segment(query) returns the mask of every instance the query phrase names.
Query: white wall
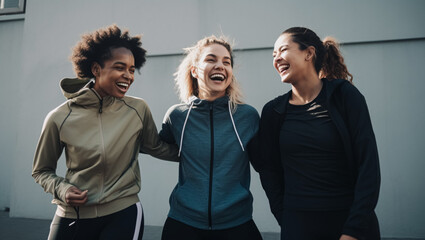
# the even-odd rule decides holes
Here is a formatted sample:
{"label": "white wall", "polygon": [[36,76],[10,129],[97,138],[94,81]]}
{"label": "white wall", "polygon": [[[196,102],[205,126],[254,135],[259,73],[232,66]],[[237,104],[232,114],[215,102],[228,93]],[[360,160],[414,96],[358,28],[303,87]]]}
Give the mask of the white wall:
{"label": "white wall", "polygon": [[[241,83],[248,103],[260,110],[264,103],[274,97],[287,91],[289,86],[281,84],[272,67],[271,48],[276,37],[286,28],[297,25],[310,27],[322,36],[333,35],[346,44],[343,49],[349,69],[353,74],[355,84],[365,95],[370,108],[381,159],[382,179],[382,190],[377,210],[383,236],[390,237],[425,237],[425,198],[422,189],[425,189],[425,178],[421,171],[424,167],[424,135],[425,109],[421,104],[421,91],[425,86],[421,69],[425,62],[425,29],[422,24],[425,20],[425,2],[418,0],[345,1],[331,0],[322,1],[304,0],[293,2],[277,0],[256,1],[238,0],[231,1],[225,0],[205,1],[201,0],[123,1],[46,0],[42,1],[28,1],[24,21],[0,22],[0,78],[2,85],[0,89],[1,128],[0,183],[0,207],[11,206],[11,216],[51,219],[55,208],[50,204],[51,196],[43,192],[31,177],[32,159],[44,117],[52,109],[64,101],[59,89],[59,80],[64,77],[74,76],[71,64],[68,60],[71,49],[82,34],[113,23],[129,28],[131,34],[143,33],[143,44],[150,56],[128,94],[145,98],[150,106],[158,128],[166,109],[177,101],[171,76],[181,60],[181,49],[192,44],[205,35],[225,33],[236,40],[235,74]],[[157,160],[145,155],[140,155],[142,178],[142,190],[140,194],[145,210],[147,225],[163,225],[168,209],[168,197],[177,180],[177,164]],[[257,174],[252,172],[252,189],[254,197],[254,218],[261,231],[278,231],[278,227],[271,214]],[[420,39],[388,42],[382,41],[413,38]],[[61,158],[59,173],[64,171],[64,164]]]}

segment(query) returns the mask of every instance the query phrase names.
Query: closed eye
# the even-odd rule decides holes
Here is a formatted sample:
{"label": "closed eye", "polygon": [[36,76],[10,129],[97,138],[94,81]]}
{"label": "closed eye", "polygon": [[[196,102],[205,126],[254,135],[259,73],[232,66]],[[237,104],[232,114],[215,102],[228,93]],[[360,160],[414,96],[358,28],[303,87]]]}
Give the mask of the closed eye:
{"label": "closed eye", "polygon": [[284,52],[288,49],[286,46],[284,47],[282,47],[278,50],[283,53]]}

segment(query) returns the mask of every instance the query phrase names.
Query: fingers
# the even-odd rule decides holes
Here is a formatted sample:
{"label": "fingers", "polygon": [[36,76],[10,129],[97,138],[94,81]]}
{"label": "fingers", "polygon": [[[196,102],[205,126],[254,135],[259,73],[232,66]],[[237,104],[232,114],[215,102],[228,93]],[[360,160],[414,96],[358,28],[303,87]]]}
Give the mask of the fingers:
{"label": "fingers", "polygon": [[80,206],[85,204],[88,200],[88,190],[82,191],[79,189],[75,187],[70,187],[66,193],[65,199],[66,203],[72,206]]}

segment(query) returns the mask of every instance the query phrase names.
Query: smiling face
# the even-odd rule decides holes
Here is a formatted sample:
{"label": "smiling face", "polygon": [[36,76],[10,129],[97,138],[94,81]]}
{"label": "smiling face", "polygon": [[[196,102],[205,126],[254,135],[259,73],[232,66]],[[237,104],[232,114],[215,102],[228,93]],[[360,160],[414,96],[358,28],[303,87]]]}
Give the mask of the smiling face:
{"label": "smiling face", "polygon": [[193,77],[198,78],[199,94],[199,98],[208,100],[212,101],[226,94],[226,90],[232,81],[233,77],[233,70],[231,64],[231,57],[229,51],[223,46],[219,44],[212,44],[205,47],[202,51],[198,62],[196,66],[193,66],[191,72]]}
{"label": "smiling face", "polygon": [[273,63],[274,67],[278,72],[281,77],[281,81],[288,83],[295,83],[298,79],[302,78],[307,71],[307,69],[311,63],[309,54],[311,54],[308,49],[304,50],[299,50],[299,44],[292,41],[292,36],[289,34],[282,34],[276,41],[274,46],[273,57]]}
{"label": "smiling face", "polygon": [[118,98],[123,98],[132,83],[133,83],[134,79],[135,66],[134,59],[132,52],[129,49],[122,47],[111,49],[111,57],[105,61],[102,68],[98,63],[94,63],[92,67],[92,71],[95,77],[95,83],[94,87],[93,87],[96,91],[102,98],[106,96],[112,96]]}

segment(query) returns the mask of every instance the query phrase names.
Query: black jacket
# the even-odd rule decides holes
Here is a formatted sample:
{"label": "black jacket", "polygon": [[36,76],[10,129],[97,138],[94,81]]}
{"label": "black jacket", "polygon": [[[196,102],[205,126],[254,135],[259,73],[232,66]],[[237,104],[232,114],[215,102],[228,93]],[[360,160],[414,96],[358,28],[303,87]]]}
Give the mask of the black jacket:
{"label": "black jacket", "polygon": [[[344,226],[343,233],[360,239],[363,231],[368,227],[369,219],[374,213],[378,198],[380,186],[380,171],[377,147],[366,102],[362,94],[351,84],[346,80],[337,79],[333,80],[321,79],[326,86],[326,105],[332,121],[336,126],[342,138],[350,171],[354,193],[354,197],[349,216]],[[255,159],[254,167],[260,174],[261,182],[268,198],[272,212],[277,220],[281,225],[281,215],[283,210],[284,182],[279,140],[280,129],[284,118],[287,104],[291,95],[291,91],[269,102],[263,107],[258,135],[251,144],[255,147],[251,148],[252,159]]]}

